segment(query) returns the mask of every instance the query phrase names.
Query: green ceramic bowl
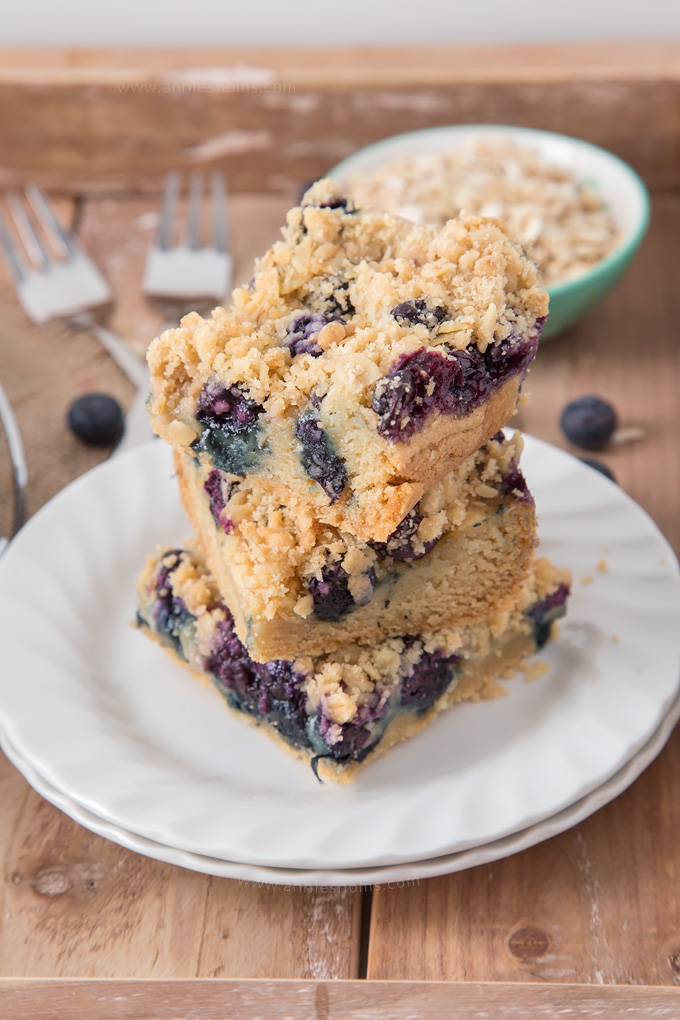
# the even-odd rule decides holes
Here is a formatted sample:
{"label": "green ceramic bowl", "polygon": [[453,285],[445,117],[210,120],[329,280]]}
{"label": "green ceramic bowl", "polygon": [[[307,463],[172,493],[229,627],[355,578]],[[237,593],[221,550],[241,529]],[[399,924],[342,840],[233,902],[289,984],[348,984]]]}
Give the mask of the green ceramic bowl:
{"label": "green ceramic bowl", "polygon": [[560,334],[586,314],[617,282],[635,254],[647,230],[650,212],[649,196],[644,184],[632,168],[611,153],[578,139],[546,131],[501,125],[459,125],[427,129],[391,137],[356,152],[329,171],[328,175],[343,185],[349,176],[371,171],[399,156],[451,150],[474,139],[498,135],[509,137],[518,144],[533,148],[545,159],[571,172],[575,178],[590,185],[611,213],[621,235],[618,245],[602,260],[578,277],[549,286],[550,306],[549,316],[542,333],[543,340]]}

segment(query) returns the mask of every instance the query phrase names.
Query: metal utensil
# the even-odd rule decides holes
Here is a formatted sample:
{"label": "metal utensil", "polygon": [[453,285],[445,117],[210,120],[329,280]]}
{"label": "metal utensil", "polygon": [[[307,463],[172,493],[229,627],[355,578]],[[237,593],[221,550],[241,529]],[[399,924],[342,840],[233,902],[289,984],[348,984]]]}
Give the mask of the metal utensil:
{"label": "metal utensil", "polygon": [[[205,192],[203,175],[196,171],[190,177],[188,209],[184,230],[176,212],[181,188],[181,175],[175,170],[167,175],[158,229],[147,256],[142,288],[146,296],[161,302],[178,317],[205,301],[219,303],[229,293],[232,279],[233,262],[229,247],[226,189],[223,174],[212,173],[209,194]],[[144,395],[138,392],[129,410],[126,421],[126,431],[116,452],[122,452],[138,444],[140,432],[145,428],[149,429]],[[206,219],[210,222],[208,244],[202,244],[202,227]],[[184,243],[173,244],[173,237],[183,235]],[[177,321],[167,323],[165,329],[175,325]]]}
{"label": "metal utensil", "polygon": [[191,174],[189,189],[189,200],[184,243],[173,245],[175,231],[176,209],[181,184],[180,173],[172,170],[166,179],[161,215],[155,240],[148,253],[142,288],[147,296],[186,304],[201,299],[222,300],[229,291],[233,267],[229,247],[229,235],[226,205],[226,189],[223,174],[216,172],[211,175],[210,202],[210,243],[201,245],[204,198],[203,174],[197,171]]}
{"label": "metal utensil", "polygon": [[14,503],[12,529],[10,537],[0,537],[0,557],[5,550],[10,540],[23,524],[26,514],[27,465],[20,430],[8,398],[4,389],[0,383],[0,417],[5,433],[13,469]]}
{"label": "metal utensil", "polygon": [[0,242],[13,278],[18,299],[29,318],[39,324],[61,318],[74,328],[86,330],[102,344],[126,376],[138,387],[147,385],[148,377],[145,365],[114,332],[100,325],[91,314],[91,310],[109,302],[112,297],[110,288],[72,233],[62,226],[43,191],[36,184],[28,184],[21,195],[17,190],[6,192],[6,204],[15,232],[14,238],[8,220],[0,208]]}

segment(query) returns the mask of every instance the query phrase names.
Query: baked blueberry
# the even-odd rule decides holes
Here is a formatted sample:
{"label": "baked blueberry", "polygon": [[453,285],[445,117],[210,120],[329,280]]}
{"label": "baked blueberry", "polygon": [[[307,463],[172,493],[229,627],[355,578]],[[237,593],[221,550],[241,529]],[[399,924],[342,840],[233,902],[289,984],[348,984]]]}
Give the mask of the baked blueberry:
{"label": "baked blueberry", "polygon": [[248,398],[240,387],[235,385],[228,388],[213,379],[204,385],[199,395],[196,406],[196,417],[199,422],[219,429],[227,434],[240,434],[253,428],[262,409],[256,402]]}
{"label": "baked blueberry", "polygon": [[164,556],[162,565],[157,576],[155,586],[155,600],[152,607],[152,618],[154,626],[158,634],[173,647],[177,654],[182,655],[181,644],[181,630],[190,618],[183,599],[174,592],[171,575],[180,564],[183,554],[182,550],[171,550]]}
{"label": "baked blueberry", "polygon": [[[428,652],[423,651],[410,673],[403,681],[400,696],[400,703],[403,708],[416,708],[422,711],[434,703],[448,687],[453,677],[456,665],[460,662],[460,657],[454,654],[446,656],[442,651]],[[413,639],[405,639],[411,643],[413,645]]]}
{"label": "baked blueberry", "polygon": [[308,587],[314,602],[314,616],[320,620],[337,620],[356,607],[348,586],[349,574],[338,564],[332,564],[323,568],[321,580],[315,577],[309,578]]}
{"label": "baked blueberry", "polygon": [[292,356],[308,353],[315,358],[323,354],[323,349],[314,339],[327,323],[334,321],[343,322],[337,315],[323,312],[304,313],[295,317],[291,322],[282,345],[290,349]]}
{"label": "baked blueberry", "polygon": [[234,522],[224,515],[224,510],[233,490],[233,483],[226,479],[219,470],[213,469],[204,484],[204,490],[209,495],[210,510],[215,523],[228,535],[234,530]]}
{"label": "baked blueberry", "polygon": [[346,197],[338,196],[321,203],[320,202],[319,208],[339,209],[347,209],[348,205],[348,200]]}
{"label": "baked blueberry", "polygon": [[537,332],[526,336],[510,336],[496,344],[490,344],[483,353],[473,344],[461,351],[449,348],[438,351],[422,349],[399,357],[388,374],[377,382],[373,392],[372,407],[379,417],[378,433],[392,442],[407,440],[425,426],[428,418],[436,410],[454,417],[462,417],[480,405],[508,379],[527,370],[536,353],[541,323],[537,323]]}
{"label": "baked blueberry", "polygon": [[[326,565],[322,570],[320,579],[312,576],[308,582],[308,588],[313,597],[314,607],[314,615],[318,620],[336,621],[358,606],[349,588],[349,576],[339,563]],[[376,575],[372,568],[365,572],[371,583],[371,596],[376,583]],[[371,600],[369,595],[361,604]]]}
{"label": "baked blueberry", "polygon": [[462,371],[456,359],[435,351],[423,349],[399,356],[390,373],[376,383],[372,399],[372,406],[379,418],[378,431],[383,437],[392,441],[406,440],[421,428],[426,420],[435,409],[452,412],[454,407],[452,392],[462,380]]}
{"label": "baked blueberry", "polygon": [[301,458],[303,466],[309,477],[318,482],[332,501],[338,498],[344,487],[347,475],[344,463],[334,452],[315,412],[304,412],[299,418],[295,427],[295,435],[301,446]]}
{"label": "baked blueberry", "polygon": [[226,618],[217,624],[217,636],[206,668],[212,675],[213,682],[233,708],[255,717],[264,717],[294,746],[307,744],[306,730],[307,718],[306,700],[301,684],[306,677],[293,669],[293,663],[277,659],[266,663],[255,663],[234,632],[232,616],[224,609]]}
{"label": "baked blueberry", "polygon": [[330,280],[331,289],[325,300],[325,311],[331,316],[337,316],[339,321],[344,323],[347,318],[355,315],[355,308],[353,303],[349,294],[349,281],[345,279],[340,278],[336,280]]}
{"label": "baked blueberry", "polygon": [[242,388],[237,385],[227,387],[212,378],[202,388],[196,403],[196,419],[204,427],[202,433],[192,444],[193,453],[207,455],[216,468],[233,475],[245,475],[261,455],[259,439],[259,416],[263,409],[259,404],[246,396]]}
{"label": "baked blueberry", "polygon": [[569,403],[562,412],[560,423],[563,433],[570,442],[585,449],[595,451],[600,450],[605,446],[618,424],[616,411],[610,403],[599,396],[589,395],[577,399]]}
{"label": "baked blueberry", "polygon": [[562,583],[556,587],[554,591],[542,600],[537,602],[526,611],[526,615],[532,620],[534,627],[534,634],[537,650],[543,648],[551,636],[552,624],[564,614],[567,600],[570,594],[570,584]]}
{"label": "baked blueberry", "polygon": [[421,558],[432,550],[441,536],[424,543],[418,543],[417,538],[418,528],[424,518],[414,507],[384,543],[373,543],[373,547],[380,558],[390,557],[399,562],[410,562]]}
{"label": "baked blueberry", "polygon": [[403,324],[415,325],[420,324],[424,325],[429,329],[433,329],[450,316],[446,308],[442,306],[429,307],[424,299],[416,299],[409,302],[403,302],[394,307],[391,312],[392,316]]}
{"label": "baked blueberry", "polygon": [[75,435],[88,445],[99,446],[114,445],[121,438],[124,428],[124,417],[120,404],[111,396],[97,392],[83,394],[70,405],[67,417],[68,425]]}
{"label": "baked blueberry", "polygon": [[[340,763],[361,762],[380,741],[386,728],[389,699],[378,685],[358,711],[352,720],[341,727],[339,734],[333,731],[339,729],[320,708],[313,721],[312,737],[318,736],[314,741],[319,752],[310,763],[318,779],[318,764],[322,757]],[[323,744],[319,747],[319,736]]]}

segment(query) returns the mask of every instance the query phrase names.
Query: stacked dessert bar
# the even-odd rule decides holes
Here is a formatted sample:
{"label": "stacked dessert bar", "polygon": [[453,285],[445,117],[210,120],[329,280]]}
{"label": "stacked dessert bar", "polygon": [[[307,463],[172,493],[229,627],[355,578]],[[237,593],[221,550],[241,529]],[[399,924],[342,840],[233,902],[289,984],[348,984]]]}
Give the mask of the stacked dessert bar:
{"label": "stacked dessert bar", "polygon": [[520,469],[521,438],[502,431],[514,412],[524,377],[535,354],[548,303],[532,262],[499,222],[473,217],[450,221],[439,231],[354,205],[329,181],[320,181],[289,214],[282,238],[257,264],[253,282],[234,292],[231,310],[216,309],[208,320],[193,313],[150,345],[152,388],[149,407],[154,430],[173,447],[180,495],[196,536],[182,549],[163,549],[149,559],[139,582],[138,622],[222,694],[230,707],[260,724],[325,777],[347,782],[362,763],[425,726],[440,710],[463,699],[495,696],[499,682],[546,642],[568,596],[568,575],[535,556],[535,508]]}

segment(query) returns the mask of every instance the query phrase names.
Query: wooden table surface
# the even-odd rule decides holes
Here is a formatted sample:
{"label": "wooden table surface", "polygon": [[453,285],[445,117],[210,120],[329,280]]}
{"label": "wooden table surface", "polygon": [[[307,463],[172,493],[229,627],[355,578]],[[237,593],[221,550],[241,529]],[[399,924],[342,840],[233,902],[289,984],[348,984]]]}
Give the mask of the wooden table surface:
{"label": "wooden table surface", "polygon": [[[582,1015],[678,1016],[680,1004],[680,856],[679,733],[624,795],[572,830],[506,860],[438,879],[364,889],[285,888],[207,877],[138,856],[83,829],[38,796],[0,755],[0,1015],[16,1020],[39,1016],[147,1018],[241,1016],[439,1016],[449,1007],[459,1016],[545,1016],[561,1007]],[[234,66],[235,54],[6,54],[0,79],[1,136],[20,139],[21,153],[3,151],[0,184],[39,177],[51,184],[68,219],[113,285],[117,299],[108,321],[141,351],[164,319],[139,294],[139,278],[158,206],[161,179],[158,166],[140,143],[142,121],[154,127],[166,166],[194,166],[202,143],[201,166],[225,166],[238,182],[230,203],[238,282],[249,277],[252,258],[272,241],[300,186],[363,141],[399,130],[421,124],[498,119],[569,131],[608,144],[640,168],[653,190],[653,224],[636,261],[615,291],[573,331],[541,347],[528,384],[532,403],[520,413],[523,429],[563,447],[558,412],[571,397],[593,392],[614,402],[624,424],[643,427],[646,438],[603,454],[623,489],[649,512],[676,550],[680,549],[680,459],[675,448],[680,422],[680,293],[677,252],[680,229],[680,48],[664,44],[639,52],[627,47],[545,49],[458,54],[459,79],[448,72],[455,53],[413,51],[396,96],[397,72],[387,50],[371,59],[354,51],[305,68],[294,96],[299,119],[329,103],[354,110],[355,120],[325,124],[321,158],[309,137],[295,140],[295,108],[259,94],[258,129],[254,129],[252,96],[229,93],[221,144],[216,106],[209,138],[191,140],[191,115],[209,117],[193,92],[166,99],[121,95],[120,81],[167,82],[169,70]],[[102,388],[129,404],[133,390],[89,336],[27,324],[4,277],[0,281],[0,373],[22,425],[28,449],[31,511],[105,455],[82,447],[63,423],[68,402],[86,389]],[[274,179],[254,163],[274,147],[279,131],[296,163]],[[0,447],[0,534],[10,521],[9,471],[5,447]],[[275,80],[294,80],[300,54],[278,55],[267,64]],[[272,56],[262,53],[239,60],[261,68]],[[637,138],[621,125],[627,112],[636,123]],[[31,120],[33,135],[23,134],[21,117]],[[81,147],[59,145],[69,133]],[[114,147],[107,169],[104,139]]]}

